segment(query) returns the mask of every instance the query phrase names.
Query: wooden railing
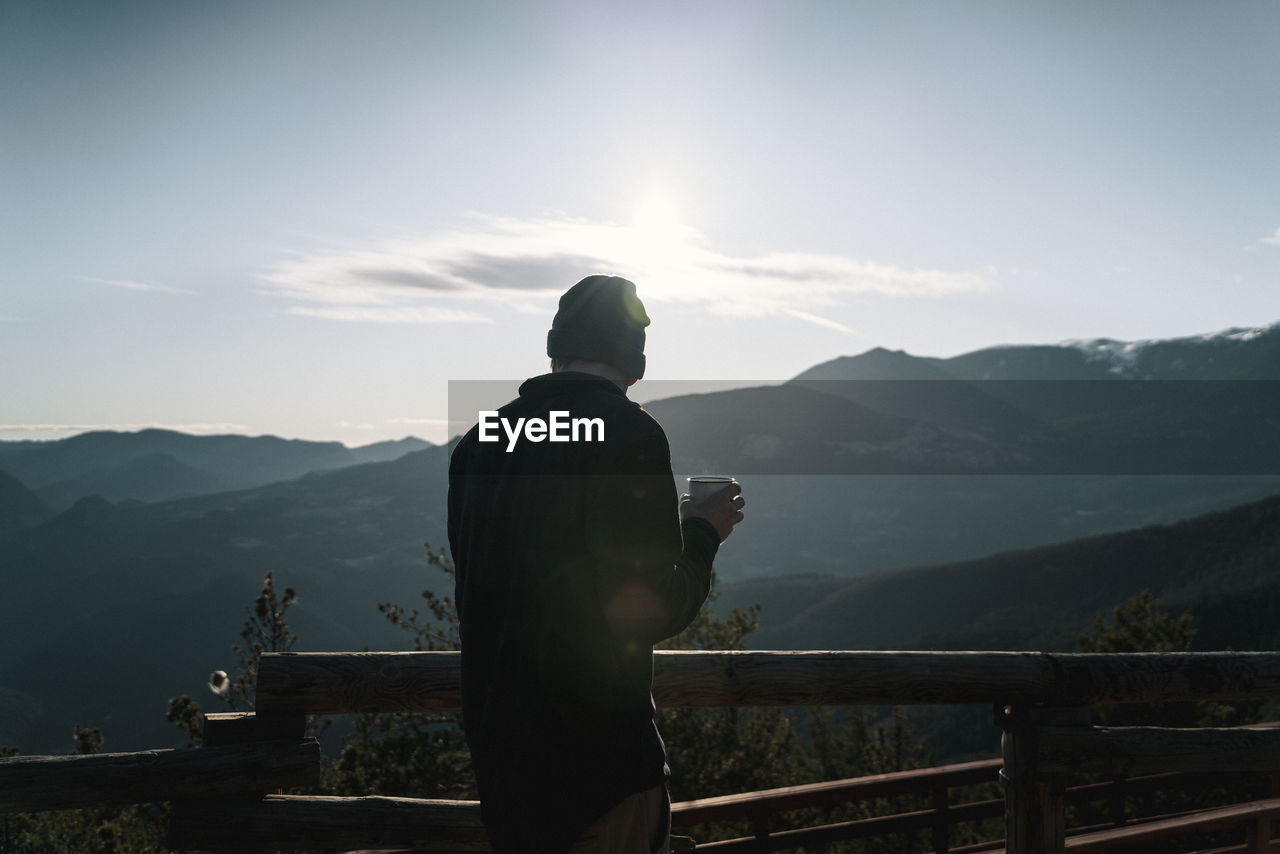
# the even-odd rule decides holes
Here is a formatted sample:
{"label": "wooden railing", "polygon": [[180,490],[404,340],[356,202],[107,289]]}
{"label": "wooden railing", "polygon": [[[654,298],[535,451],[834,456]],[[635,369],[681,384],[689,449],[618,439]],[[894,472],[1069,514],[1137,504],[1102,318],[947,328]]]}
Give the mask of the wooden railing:
{"label": "wooden railing", "polygon": [[[951,790],[995,781],[1003,761],[994,759],[723,796],[673,804],[673,823],[677,829],[711,821],[750,822],[754,835],[699,844],[697,851],[734,852],[760,852],[786,850],[801,846],[811,850],[834,842],[894,835],[928,839],[927,850],[957,854],[1004,851],[1005,839],[958,845],[954,842],[956,826],[1002,817],[1005,805],[1003,797],[951,804]],[[1189,833],[1242,824],[1243,820],[1223,821],[1236,814],[1249,817],[1268,802],[1240,804],[1178,816],[1163,816],[1134,824],[1125,809],[1128,799],[1198,786],[1205,782],[1203,775],[1168,773],[1130,778],[1119,778],[1067,787],[1063,797],[1068,806],[1102,805],[1101,814],[1108,815],[1106,822],[1067,830],[1067,850],[1096,851],[1117,845],[1116,839],[1171,839]],[[774,825],[777,815],[791,811],[846,806],[873,799],[911,796],[931,802],[926,808],[833,823],[780,829]]]}
{"label": "wooden railing", "polygon": [[[1280,816],[1280,799],[1067,838],[1064,819],[1067,774],[1089,771],[1116,778],[1175,772],[1280,772],[1280,731],[1251,728],[1178,730],[1090,727],[1084,710],[1090,703],[1280,698],[1280,653],[1060,654],[1005,652],[748,652],[656,652],[654,698],[664,707],[971,704],[991,705],[1004,732],[997,774],[1005,784],[1004,800],[954,806],[935,801],[935,809],[820,828],[774,831],[757,823],[754,837],[698,845],[698,850],[775,850],[812,842],[884,832],[892,827],[932,829],[935,849],[947,850],[946,827],[961,816],[1005,815],[1008,852],[1093,851],[1127,838],[1167,840],[1191,828],[1246,827],[1251,850],[1268,850],[1271,819]],[[451,712],[459,708],[459,660],[457,652],[265,654],[260,661],[255,714],[207,715],[205,747],[195,750],[62,758],[21,757],[0,761],[0,812],[63,808],[95,803],[172,800],[170,844],[180,849],[277,847],[324,850],[377,847],[441,851],[487,851],[477,802],[375,797],[343,798],[266,794],[281,788],[314,785],[319,772],[318,745],[303,736],[304,715],[402,711]],[[762,816],[788,804],[850,802],[880,787],[940,786],[950,775],[995,775],[997,764],[979,764],[687,802],[673,806],[675,820],[691,825],[714,815]]]}
{"label": "wooden railing", "polygon": [[[687,828],[711,822],[750,821],[754,835],[697,845],[698,851],[737,852],[777,851],[802,846],[814,847],[833,842],[894,834],[931,832],[932,851],[948,851],[951,828],[960,823],[995,818],[1002,814],[1003,800],[992,800],[960,805],[950,805],[951,789],[996,781],[1001,762],[997,759],[919,769],[694,800],[672,804],[672,821],[675,828]],[[931,808],[809,827],[780,830],[774,823],[777,813],[844,806],[881,798],[890,798],[915,795],[931,799]]]}
{"label": "wooden railing", "polygon": [[[659,706],[673,707],[982,704],[1078,706],[1093,703],[1119,703],[1280,697],[1280,652],[1248,652],[1100,654],[1056,654],[1033,652],[661,651],[654,655],[654,698]],[[457,652],[375,652],[371,653],[267,653],[261,658],[256,701],[259,712],[356,713],[370,711],[458,711],[461,660]]]}

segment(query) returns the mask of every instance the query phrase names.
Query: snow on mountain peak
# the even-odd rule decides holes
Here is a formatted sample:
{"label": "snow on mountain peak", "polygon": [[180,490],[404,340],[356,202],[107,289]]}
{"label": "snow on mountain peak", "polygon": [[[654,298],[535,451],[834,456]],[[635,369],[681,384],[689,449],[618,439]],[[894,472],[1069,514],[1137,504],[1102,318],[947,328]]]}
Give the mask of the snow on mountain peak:
{"label": "snow on mountain peak", "polygon": [[1280,321],[1262,326],[1252,327],[1234,327],[1212,333],[1168,339],[1148,339],[1133,341],[1121,341],[1107,338],[1087,339],[1070,339],[1059,342],[1059,346],[1075,348],[1081,350],[1089,362],[1109,362],[1109,373],[1121,375],[1132,373],[1141,352],[1154,345],[1165,344],[1203,345],[1227,342],[1244,343],[1280,329]]}
{"label": "snow on mountain peak", "polygon": [[1235,327],[1216,333],[1199,336],[1198,339],[1206,342],[1218,340],[1230,340],[1246,342],[1262,336],[1280,327],[1280,321],[1268,325],[1256,327]]}
{"label": "snow on mountain peak", "polygon": [[1107,338],[1095,339],[1071,339],[1059,342],[1059,346],[1076,348],[1082,351],[1088,362],[1107,362],[1109,372],[1113,374],[1125,374],[1133,370],[1139,355],[1147,346],[1157,342],[1153,339],[1126,342]]}

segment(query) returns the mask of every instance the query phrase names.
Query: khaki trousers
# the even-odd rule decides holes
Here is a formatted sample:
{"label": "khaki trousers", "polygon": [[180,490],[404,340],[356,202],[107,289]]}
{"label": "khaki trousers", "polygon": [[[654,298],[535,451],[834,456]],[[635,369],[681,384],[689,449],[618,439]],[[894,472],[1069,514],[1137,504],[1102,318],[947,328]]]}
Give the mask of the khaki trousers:
{"label": "khaki trousers", "polygon": [[660,785],[649,790],[631,795],[592,824],[565,854],[668,854],[670,843],[670,805],[665,785]]}

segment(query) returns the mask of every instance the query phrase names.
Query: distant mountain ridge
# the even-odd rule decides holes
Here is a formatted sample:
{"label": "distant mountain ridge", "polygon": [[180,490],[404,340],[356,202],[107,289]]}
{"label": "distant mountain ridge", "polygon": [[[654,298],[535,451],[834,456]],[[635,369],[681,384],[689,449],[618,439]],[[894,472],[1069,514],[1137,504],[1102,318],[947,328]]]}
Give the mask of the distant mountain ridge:
{"label": "distant mountain ridge", "polygon": [[51,517],[54,513],[53,509],[27,488],[18,479],[0,470],[0,536],[22,528],[35,525]]}
{"label": "distant mountain ridge", "polygon": [[1078,348],[1090,363],[1103,365],[1110,375],[1128,379],[1280,379],[1280,322],[1260,327],[1237,327],[1210,334],[1169,339],[1156,339],[1124,342],[1105,338],[1063,341],[1060,346]]}
{"label": "distant mountain ridge", "polygon": [[1168,339],[1155,339],[1126,342],[1105,338],[1067,340],[1055,345],[999,345],[947,358],[913,356],[905,352],[876,348],[854,356],[844,356],[816,365],[797,375],[793,380],[1100,380],[1117,379],[1144,380],[1280,380],[1280,321],[1259,327],[1233,328],[1209,334]]}
{"label": "distant mountain ridge", "polygon": [[942,360],[878,348],[815,365],[780,387],[761,387],[654,401],[645,407],[666,427],[679,466],[763,474],[1280,474],[1280,346],[1280,324],[1182,339],[1123,343],[1105,339],[1056,345],[998,346]]}
{"label": "distant mountain ridge", "polygon": [[250,488],[293,478],[314,471],[334,469],[366,462],[386,461],[429,446],[427,442],[412,437],[350,449],[340,443],[282,439],[272,436],[253,437],[236,435],[198,436],[167,430],[149,429],[136,432],[97,431],[48,442],[0,442],[0,470],[10,473],[44,501],[57,508],[66,508],[84,496],[98,495],[114,502],[129,500],[151,502],[222,491]]}
{"label": "distant mountain ridge", "polygon": [[949,359],[928,358],[880,348],[818,364],[780,387],[760,387],[652,401],[644,407],[666,428],[677,473],[722,472],[737,475],[744,485],[752,519],[725,554],[726,578],[819,572],[856,575],[910,565],[947,562],[1182,519],[1280,493],[1280,323],[1248,330],[1128,345],[1128,358],[1158,382],[1130,380],[1096,357],[1099,347],[1068,344],[993,347]]}

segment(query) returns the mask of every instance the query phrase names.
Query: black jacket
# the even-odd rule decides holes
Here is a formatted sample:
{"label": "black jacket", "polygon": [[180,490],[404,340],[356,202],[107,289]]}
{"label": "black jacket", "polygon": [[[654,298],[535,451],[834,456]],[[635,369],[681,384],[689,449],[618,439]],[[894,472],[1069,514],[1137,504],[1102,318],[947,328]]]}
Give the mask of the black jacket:
{"label": "black jacket", "polygon": [[478,424],[455,447],[450,465],[449,540],[457,572],[455,598],[460,619],[464,725],[477,777],[485,822],[496,851],[562,851],[602,814],[629,795],[661,783],[667,775],[663,745],[653,722],[652,644],[679,632],[695,617],[707,594],[718,535],[702,518],[680,525],[667,441],[659,425],[610,381],[589,374],[559,373],[526,380],[518,398],[498,411],[509,423],[565,411],[569,418],[600,418],[604,441],[533,442],[522,436],[509,453],[507,434],[499,428],[496,442],[480,442]]}

